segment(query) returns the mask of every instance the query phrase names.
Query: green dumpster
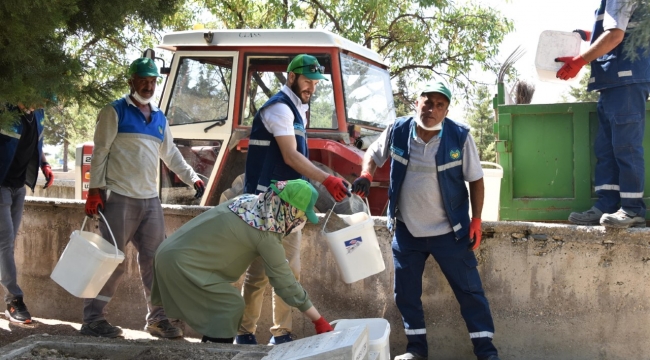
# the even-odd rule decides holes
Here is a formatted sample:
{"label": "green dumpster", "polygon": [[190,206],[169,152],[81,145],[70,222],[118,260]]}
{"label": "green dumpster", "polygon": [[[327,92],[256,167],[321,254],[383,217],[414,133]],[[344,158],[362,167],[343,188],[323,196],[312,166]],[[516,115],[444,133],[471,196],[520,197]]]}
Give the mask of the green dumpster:
{"label": "green dumpster", "polygon": [[[571,103],[520,105],[503,105],[503,86],[499,84],[499,95],[495,103],[498,113],[498,121],[494,126],[498,137],[497,144],[498,161],[503,168],[500,198],[500,220],[557,221],[566,221],[570,212],[587,210],[594,204],[597,198],[594,189],[594,172],[596,161],[593,151],[593,146],[598,128],[598,120],[596,110],[596,103]],[[644,194],[646,205],[650,204],[650,166],[646,165],[645,169],[646,180]],[[644,149],[646,164],[650,158],[650,127],[645,127]],[[650,110],[646,114],[646,120],[650,120]],[[650,213],[645,217],[650,220]]]}

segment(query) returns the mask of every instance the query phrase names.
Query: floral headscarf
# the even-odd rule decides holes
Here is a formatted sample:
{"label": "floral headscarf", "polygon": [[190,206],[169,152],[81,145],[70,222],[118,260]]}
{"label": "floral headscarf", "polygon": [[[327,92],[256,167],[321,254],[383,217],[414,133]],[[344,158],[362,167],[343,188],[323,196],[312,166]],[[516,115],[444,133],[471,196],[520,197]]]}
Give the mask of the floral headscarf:
{"label": "floral headscarf", "polygon": [[[267,191],[258,195],[250,194],[243,194],[228,206],[231,211],[237,215],[249,225],[259,230],[280,233],[287,236],[294,229],[306,222],[307,218],[304,211],[300,210],[284,201],[269,187]],[[277,188],[281,191],[287,183],[283,181],[276,182]]]}

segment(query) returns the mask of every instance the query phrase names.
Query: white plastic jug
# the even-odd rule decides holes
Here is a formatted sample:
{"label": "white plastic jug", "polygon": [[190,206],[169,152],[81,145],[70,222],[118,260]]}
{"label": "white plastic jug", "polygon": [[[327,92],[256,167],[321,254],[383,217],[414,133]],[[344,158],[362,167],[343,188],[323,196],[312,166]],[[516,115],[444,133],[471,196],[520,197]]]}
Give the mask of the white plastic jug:
{"label": "white plastic jug", "polygon": [[580,54],[581,40],[580,35],[576,33],[560,31],[546,30],[540,34],[535,61],[536,70],[540,80],[547,82],[564,83],[578,83],[581,77],[581,73],[572,79],[566,81],[557,78],[555,73],[565,64],[562,62],[555,62],[555,58],[560,57],[573,57]]}
{"label": "white plastic jug", "polygon": [[338,266],[343,281],[348,284],[365,278],[385,270],[385,265],[374,229],[374,222],[371,216],[368,203],[366,198],[366,209],[367,213],[358,213],[350,215],[350,218],[345,221],[351,226],[329,233],[324,230],[332,212],[331,210],[323,226],[322,230],[327,240],[329,247],[333,254]]}
{"label": "white plastic jug", "polygon": [[[484,177],[483,176],[484,184],[484,202],[482,212],[481,219],[485,221],[499,221],[500,191],[500,187],[503,174],[503,169],[500,164],[489,162],[481,161],[481,165],[483,169]],[[470,202],[469,214],[471,219],[472,213],[471,204]],[[466,186],[470,189],[468,184],[466,181]]]}
{"label": "white plastic jug", "polygon": [[330,323],[334,328],[335,330],[339,330],[362,325],[366,325],[369,332],[369,350],[368,354],[369,360],[375,359],[380,360],[390,360],[390,345],[389,341],[390,331],[390,324],[386,319],[380,318],[367,318],[363,319],[341,319],[333,321]]}
{"label": "white plastic jug", "polygon": [[113,240],[114,246],[95,233],[83,231],[87,218],[85,216],[81,229],[73,232],[69,241],[51,275],[53,280],[74,296],[82,298],[95,298],[99,293],[116,268],[124,259],[124,253],[118,249],[112,232],[101,211],[100,214],[105,222]]}

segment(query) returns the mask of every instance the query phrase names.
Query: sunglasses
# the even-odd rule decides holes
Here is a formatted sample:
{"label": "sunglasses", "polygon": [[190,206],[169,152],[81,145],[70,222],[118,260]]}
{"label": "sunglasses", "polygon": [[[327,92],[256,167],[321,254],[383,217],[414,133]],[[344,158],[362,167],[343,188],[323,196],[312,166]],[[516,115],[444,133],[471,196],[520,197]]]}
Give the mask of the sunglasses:
{"label": "sunglasses", "polygon": [[300,68],[308,68],[308,69],[311,73],[315,73],[317,72],[321,74],[324,74],[325,72],[325,67],[323,66],[318,65],[314,64],[309,64],[311,65],[305,65],[296,67],[291,70],[291,72],[295,72],[293,71]]}

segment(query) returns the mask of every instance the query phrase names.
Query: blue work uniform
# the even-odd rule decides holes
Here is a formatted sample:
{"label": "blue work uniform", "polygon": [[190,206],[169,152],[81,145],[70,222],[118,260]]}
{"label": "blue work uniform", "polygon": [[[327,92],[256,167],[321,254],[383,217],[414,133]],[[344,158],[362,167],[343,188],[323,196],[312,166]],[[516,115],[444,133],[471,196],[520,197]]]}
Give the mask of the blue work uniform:
{"label": "blue work uniform", "polygon": [[[643,200],[645,175],[643,141],[646,112],[646,102],[650,93],[650,57],[643,48],[636,49],[637,59],[633,60],[625,54],[625,44],[629,41],[630,31],[639,23],[640,11],[635,11],[631,16],[626,27],[623,41],[611,51],[591,62],[591,76],[587,90],[600,92],[597,108],[599,127],[594,146],[597,163],[595,169],[595,191],[598,197],[595,207],[606,213],[615,213],[621,207],[628,215],[646,217],[646,206]],[[596,12],[596,20],[593,31],[592,44],[606,31],[603,22],[606,17],[610,18],[625,17],[625,14],[610,14],[605,12],[608,6],[618,12],[623,11],[621,1],[602,0],[600,6]]]}
{"label": "blue work uniform", "polygon": [[412,143],[416,137],[416,122],[411,118],[403,118],[397,120],[388,133],[391,162],[388,215],[390,229],[394,230],[392,248],[395,272],[394,291],[396,304],[401,314],[408,342],[406,351],[426,357],[428,353],[428,346],[426,338],[426,327],[421,299],[422,291],[422,278],[426,261],[430,255],[436,260],[449,283],[458,301],[477,357],[482,359],[498,353],[492,342],[494,326],[488,302],[485,296],[477,267],[478,263],[473,251],[469,250],[469,197],[464,181],[463,166],[464,154],[462,150],[469,135],[469,128],[450,119],[445,119],[439,137],[440,142],[430,176],[437,176],[447,218],[452,231],[443,235],[419,237],[413,236],[405,224],[397,218],[399,196],[407,171],[428,171],[420,167],[409,167]]}

